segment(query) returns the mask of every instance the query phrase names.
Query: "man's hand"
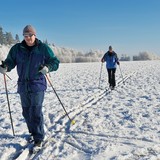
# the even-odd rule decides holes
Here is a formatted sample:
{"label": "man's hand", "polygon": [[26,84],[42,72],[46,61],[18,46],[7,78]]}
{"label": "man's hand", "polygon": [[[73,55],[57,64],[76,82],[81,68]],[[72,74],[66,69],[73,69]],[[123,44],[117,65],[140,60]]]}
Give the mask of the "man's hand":
{"label": "man's hand", "polygon": [[49,72],[49,70],[45,65],[43,68],[38,71],[45,75]]}
{"label": "man's hand", "polygon": [[4,65],[0,65],[0,73],[5,74],[7,72],[7,68],[4,67]]}
{"label": "man's hand", "polygon": [[118,60],[117,64],[120,65],[120,62]]}
{"label": "man's hand", "polygon": [[101,61],[103,64],[105,62],[103,58],[102,57]]}

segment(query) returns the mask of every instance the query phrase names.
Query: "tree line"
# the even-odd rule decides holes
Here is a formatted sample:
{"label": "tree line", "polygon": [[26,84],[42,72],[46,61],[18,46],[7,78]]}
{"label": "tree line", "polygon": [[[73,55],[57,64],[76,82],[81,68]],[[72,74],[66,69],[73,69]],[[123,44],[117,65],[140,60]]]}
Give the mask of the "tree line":
{"label": "tree line", "polygon": [[[89,62],[99,62],[104,54],[105,52],[101,50],[94,50],[96,51],[91,50],[87,52],[77,51],[78,50],[63,47],[59,47],[54,44],[50,44],[48,43],[47,39],[42,41],[45,43],[50,46],[50,47],[62,63],[70,63]],[[17,33],[14,39],[11,32],[3,32],[3,28],[1,26],[0,29],[0,60],[3,60],[4,58],[7,54],[12,45],[17,43],[21,41],[20,40],[18,35]],[[128,61],[132,60],[136,61],[143,60],[155,60],[160,59],[160,57],[152,53],[147,52],[143,51],[145,52],[139,52],[139,54],[132,57],[129,56],[124,54],[120,55],[119,56],[120,61]]]}
{"label": "tree line", "polygon": [[101,58],[104,53],[102,50],[94,50],[96,51],[91,50],[87,52],[77,51],[78,50],[68,48],[60,47],[53,45],[49,45],[50,47],[56,55],[60,60],[63,63],[71,63],[88,62],[96,62],[100,61]]}
{"label": "tree line", "polygon": [[[62,63],[72,63],[89,62],[100,62],[101,59],[104,54],[104,51],[100,50],[95,51],[91,50],[87,52],[78,51],[74,49],[67,48],[55,46],[54,44],[49,44],[50,47],[61,62]],[[136,61],[153,60],[160,60],[160,58],[159,56],[152,53],[150,53],[145,51],[143,52],[139,52],[139,54],[132,57],[124,54],[120,55],[119,56],[120,61],[132,61],[130,60]],[[0,60],[4,60],[10,49],[12,45],[0,45]]]}
{"label": "tree line", "polygon": [[2,27],[0,25],[0,44],[3,45],[10,45],[20,42],[20,40],[18,35],[17,33],[14,39],[13,36],[11,32],[4,32]]}
{"label": "tree line", "polygon": [[135,56],[131,57],[127,55],[122,54],[121,58],[120,56],[120,61],[131,61],[129,60],[138,61],[153,60],[160,60],[160,56],[156,55],[156,54],[145,51],[142,51],[141,53],[140,51],[138,55],[133,55]]}

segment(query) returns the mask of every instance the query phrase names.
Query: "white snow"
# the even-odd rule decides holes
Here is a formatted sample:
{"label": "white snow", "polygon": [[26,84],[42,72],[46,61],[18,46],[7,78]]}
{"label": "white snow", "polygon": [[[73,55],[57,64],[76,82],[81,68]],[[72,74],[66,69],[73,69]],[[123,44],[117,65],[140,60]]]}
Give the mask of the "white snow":
{"label": "white snow", "polygon": [[[95,63],[67,64],[61,64],[59,69],[57,72],[51,73],[51,79],[56,90],[70,117],[76,121],[75,125],[70,125],[70,123],[54,93],[49,84],[45,97],[43,112],[44,112],[45,126],[50,131],[46,133],[48,135],[53,134],[52,138],[45,149],[38,155],[38,159],[45,160],[116,160],[142,160],[147,159],[156,160],[160,159],[160,75],[160,61],[146,61],[142,62],[122,62],[121,67],[124,79],[126,80],[124,85],[121,81],[122,79],[119,68],[117,68],[116,76],[117,82],[120,82],[114,91],[105,91],[105,88],[108,88],[107,75],[105,65],[103,67],[101,85],[101,89],[98,88],[101,63]],[[0,75],[0,146],[0,160],[6,160],[10,159],[20,150],[25,146],[26,142],[25,138],[28,135],[27,128],[21,113],[21,105],[19,96],[16,92],[17,86],[16,87],[17,75],[15,69],[8,73],[12,80],[7,79],[10,103],[16,136],[13,138],[10,121],[4,86],[3,75]],[[19,157],[20,160],[24,160],[26,155],[23,151],[24,156]]]}

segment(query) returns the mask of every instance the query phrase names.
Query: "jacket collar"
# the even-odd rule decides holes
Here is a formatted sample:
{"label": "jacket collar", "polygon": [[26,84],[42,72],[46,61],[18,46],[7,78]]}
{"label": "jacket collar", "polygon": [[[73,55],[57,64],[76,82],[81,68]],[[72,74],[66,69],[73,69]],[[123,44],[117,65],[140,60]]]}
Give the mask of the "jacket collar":
{"label": "jacket collar", "polygon": [[[27,47],[28,46],[25,41],[24,39],[21,43],[21,44],[23,47]],[[33,46],[38,46],[39,44],[40,43],[38,39],[36,37],[35,41],[35,45]]]}

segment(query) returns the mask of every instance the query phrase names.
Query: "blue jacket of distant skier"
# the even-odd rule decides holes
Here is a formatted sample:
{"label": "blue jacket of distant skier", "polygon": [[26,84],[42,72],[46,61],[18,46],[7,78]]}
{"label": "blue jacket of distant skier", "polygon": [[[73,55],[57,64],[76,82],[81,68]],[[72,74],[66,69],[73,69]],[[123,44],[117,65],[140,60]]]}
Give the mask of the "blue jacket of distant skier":
{"label": "blue jacket of distant skier", "polygon": [[7,67],[8,71],[11,71],[16,65],[17,67],[17,72],[19,77],[18,80],[18,93],[27,92],[37,92],[46,90],[47,86],[45,77],[42,73],[38,72],[42,65],[43,66],[47,66],[50,72],[52,71],[56,71],[58,69],[59,65],[59,61],[56,57],[51,49],[45,44],[40,41],[41,40],[36,39],[36,45],[34,46],[32,50],[28,50],[26,46],[24,45],[26,41],[22,41],[22,43],[18,43],[12,47],[4,63]]}
{"label": "blue jacket of distant skier", "polygon": [[112,53],[108,51],[108,52],[105,53],[102,59],[105,61],[106,61],[106,68],[109,69],[113,69],[117,67],[118,58],[116,53],[113,51]]}

